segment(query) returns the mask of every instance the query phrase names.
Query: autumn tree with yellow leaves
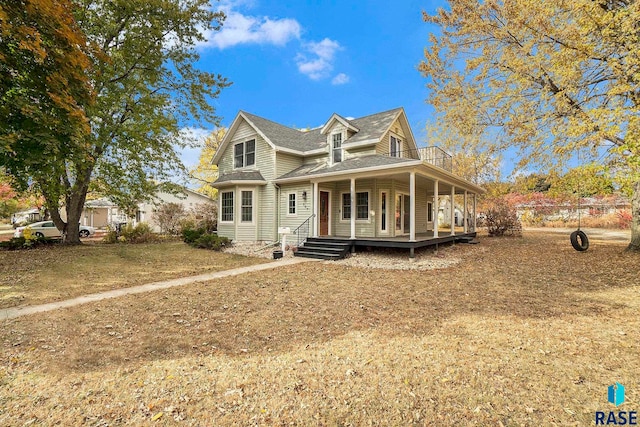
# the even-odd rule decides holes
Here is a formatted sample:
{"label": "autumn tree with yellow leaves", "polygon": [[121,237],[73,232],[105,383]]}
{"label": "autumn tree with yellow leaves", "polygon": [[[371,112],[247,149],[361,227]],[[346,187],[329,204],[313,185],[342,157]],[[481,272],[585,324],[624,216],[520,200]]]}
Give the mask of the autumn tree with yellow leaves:
{"label": "autumn tree with yellow leaves", "polygon": [[214,199],[217,197],[217,190],[210,185],[218,178],[218,169],[216,165],[212,164],[213,157],[224,137],[226,133],[226,128],[220,128],[216,129],[206,137],[202,145],[198,163],[195,167],[191,168],[189,172],[190,177],[195,186],[197,191]]}
{"label": "autumn tree with yellow leaves", "polygon": [[429,101],[438,111],[438,119],[462,135],[475,135],[477,141],[491,140],[492,147],[498,151],[512,146],[518,150],[521,161],[519,165],[559,170],[579,154],[584,163],[599,159],[604,145],[608,145],[609,157],[624,174],[633,177],[631,250],[640,250],[640,29],[640,2],[620,0],[590,0],[556,1],[522,0],[506,1],[449,0],[447,7],[432,15],[423,13],[424,20],[438,29],[431,37],[419,70],[428,79]]}

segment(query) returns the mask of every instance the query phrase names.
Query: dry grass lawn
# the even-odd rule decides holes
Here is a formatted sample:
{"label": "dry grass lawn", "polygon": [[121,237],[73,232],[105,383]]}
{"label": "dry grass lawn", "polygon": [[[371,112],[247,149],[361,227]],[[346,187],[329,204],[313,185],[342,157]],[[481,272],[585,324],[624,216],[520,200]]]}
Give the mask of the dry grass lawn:
{"label": "dry grass lawn", "polygon": [[129,245],[124,244],[112,245],[97,243],[89,243],[73,247],[43,247],[26,251],[0,251],[0,308],[4,308],[22,305],[30,305],[67,299],[82,295],[162,280],[223,270],[265,262],[265,260],[232,255],[192,248],[180,241],[162,243]]}
{"label": "dry grass lawn", "polygon": [[3,322],[0,334],[0,425],[255,425],[501,425],[506,426],[593,425],[596,410],[610,410],[606,387],[616,381],[627,386],[627,401],[621,410],[640,410],[640,286],[640,256],[623,252],[623,244],[594,242],[589,252],[574,252],[566,236],[526,234],[524,238],[482,239],[480,246],[459,245],[440,252],[463,260],[458,266],[432,271],[381,271],[342,266],[335,263],[310,263],[113,300]]}

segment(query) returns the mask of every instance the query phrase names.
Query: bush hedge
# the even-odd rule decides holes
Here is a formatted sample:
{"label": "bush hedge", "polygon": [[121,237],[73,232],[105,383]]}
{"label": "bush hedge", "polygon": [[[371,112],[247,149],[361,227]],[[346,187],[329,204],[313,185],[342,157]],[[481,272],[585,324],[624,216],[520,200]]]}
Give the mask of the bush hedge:
{"label": "bush hedge", "polygon": [[135,226],[128,224],[121,229],[119,233],[116,229],[109,227],[108,230],[103,239],[103,243],[145,243],[156,242],[160,240],[160,238],[157,234],[153,232],[151,227],[147,223],[141,222]]}
{"label": "bush hedge", "polygon": [[194,247],[219,251],[224,247],[230,244],[231,240],[225,237],[221,237],[214,233],[205,231],[207,230],[201,227],[197,228],[183,227],[181,233],[184,242]]}
{"label": "bush hedge", "polygon": [[60,239],[34,238],[27,239],[24,237],[14,237],[7,241],[0,242],[0,250],[14,250],[29,249],[41,246],[51,245],[56,244],[60,244],[61,240]]}

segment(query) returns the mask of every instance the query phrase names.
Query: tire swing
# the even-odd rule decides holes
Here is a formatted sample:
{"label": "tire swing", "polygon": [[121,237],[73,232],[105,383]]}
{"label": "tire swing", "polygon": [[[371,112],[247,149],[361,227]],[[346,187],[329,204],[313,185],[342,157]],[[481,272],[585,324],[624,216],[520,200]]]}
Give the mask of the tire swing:
{"label": "tire swing", "polygon": [[587,236],[585,232],[581,230],[581,194],[578,190],[578,202],[577,206],[578,210],[578,229],[572,232],[570,236],[571,246],[577,251],[581,252],[586,251],[589,247],[589,241]]}
{"label": "tire swing", "polygon": [[571,232],[570,238],[571,244],[575,250],[580,252],[585,251],[589,248],[589,241],[586,233],[578,228],[578,230]]}

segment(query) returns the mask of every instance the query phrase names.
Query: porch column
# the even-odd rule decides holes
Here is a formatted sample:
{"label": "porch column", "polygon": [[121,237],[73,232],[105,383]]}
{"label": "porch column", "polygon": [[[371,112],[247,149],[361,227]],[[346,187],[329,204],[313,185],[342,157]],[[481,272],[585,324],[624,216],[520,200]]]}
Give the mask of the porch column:
{"label": "porch column", "polygon": [[439,181],[435,179],[434,184],[434,223],[433,228],[434,238],[438,238],[439,216]]}
{"label": "porch column", "polygon": [[[314,215],[313,224],[313,237],[318,237],[319,233],[319,213],[320,215],[319,208],[319,184],[315,181],[313,184],[313,211]],[[288,204],[288,199],[287,202]]]}
{"label": "porch column", "polygon": [[455,235],[455,186],[451,186],[450,202],[450,206],[451,212],[450,210],[451,235]]}
{"label": "porch column", "polygon": [[416,194],[415,187],[415,173],[413,170],[410,174],[410,233],[410,241],[415,241],[415,192]]}
{"label": "porch column", "polygon": [[476,230],[477,224],[476,226],[477,218],[477,195],[475,192],[473,195],[473,231],[476,232]]}
{"label": "porch column", "polygon": [[463,229],[464,233],[468,233],[468,205],[467,207],[468,201],[468,194],[466,189],[464,192],[464,206],[463,213],[464,217],[463,222]]}
{"label": "porch column", "polygon": [[350,216],[351,234],[350,238],[355,240],[356,236],[356,206],[355,183],[355,178],[351,178],[350,183],[350,198],[351,202],[350,209]]}

